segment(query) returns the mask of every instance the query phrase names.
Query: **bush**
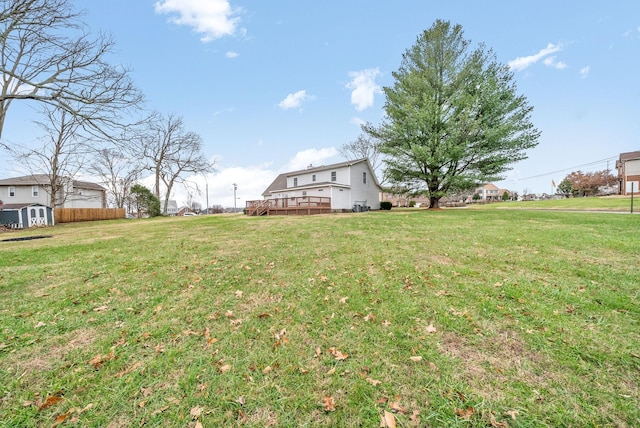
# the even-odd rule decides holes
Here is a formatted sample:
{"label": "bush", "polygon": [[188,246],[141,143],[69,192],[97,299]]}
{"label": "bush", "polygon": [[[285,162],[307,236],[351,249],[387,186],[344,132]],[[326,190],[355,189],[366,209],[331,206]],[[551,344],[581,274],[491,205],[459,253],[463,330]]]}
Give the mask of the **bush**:
{"label": "bush", "polygon": [[389,201],[382,201],[380,204],[380,209],[383,210],[391,210],[392,207],[392,203]]}

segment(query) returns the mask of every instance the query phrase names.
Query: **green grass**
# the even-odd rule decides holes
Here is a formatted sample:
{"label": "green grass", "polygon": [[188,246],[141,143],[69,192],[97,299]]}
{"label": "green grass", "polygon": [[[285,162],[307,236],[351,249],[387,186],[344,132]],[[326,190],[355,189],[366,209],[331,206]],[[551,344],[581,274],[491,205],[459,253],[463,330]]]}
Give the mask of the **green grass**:
{"label": "green grass", "polygon": [[475,209],[434,211],[412,210],[298,217],[216,216],[113,221],[63,225],[48,229],[4,234],[0,238],[47,234],[53,238],[0,244],[0,426],[188,426],[346,426],[378,427],[386,411],[392,413],[397,426],[504,427],[632,427],[640,425],[640,234],[640,217],[620,214]]}
{"label": "green grass", "polygon": [[[631,208],[631,197],[611,196],[606,197],[596,197],[572,198],[555,200],[533,201],[505,202],[494,203],[485,205],[472,205],[471,207],[477,208],[478,207],[496,209],[544,209],[565,210],[598,211],[630,212]],[[636,196],[633,201],[634,205],[634,213],[640,212],[640,199]]]}

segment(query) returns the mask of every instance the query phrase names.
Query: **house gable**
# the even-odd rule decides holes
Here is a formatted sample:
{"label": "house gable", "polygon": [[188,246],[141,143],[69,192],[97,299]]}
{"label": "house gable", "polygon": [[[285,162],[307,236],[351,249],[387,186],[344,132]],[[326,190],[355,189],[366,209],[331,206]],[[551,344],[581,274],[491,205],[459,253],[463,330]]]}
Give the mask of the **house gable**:
{"label": "house gable", "polygon": [[331,198],[333,209],[349,209],[356,204],[371,206],[378,210],[379,197],[381,190],[380,186],[368,160],[367,158],[316,167],[310,166],[306,169],[280,174],[265,190],[262,195],[265,199],[313,196],[321,196]]}

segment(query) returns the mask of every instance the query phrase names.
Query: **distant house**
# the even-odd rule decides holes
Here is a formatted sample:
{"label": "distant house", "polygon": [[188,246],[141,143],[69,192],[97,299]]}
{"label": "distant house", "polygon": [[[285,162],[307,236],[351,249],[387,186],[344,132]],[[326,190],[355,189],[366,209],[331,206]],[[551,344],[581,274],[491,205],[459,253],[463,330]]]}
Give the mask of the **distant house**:
{"label": "distant house", "polygon": [[616,163],[616,167],[618,172],[619,193],[623,195],[631,195],[632,190],[633,188],[633,195],[640,194],[640,151],[621,153],[619,159]]}
{"label": "distant house", "polygon": [[[293,210],[300,207],[322,206],[331,211],[357,211],[371,209],[376,210],[380,208],[379,196],[381,192],[381,188],[367,158],[317,167],[310,165],[307,169],[280,174],[265,190],[262,195],[265,201],[271,201],[274,208],[289,208]],[[248,201],[248,207],[253,203],[257,205],[258,201]]]}
{"label": "distant house", "polygon": [[7,227],[20,229],[39,226],[50,226],[54,225],[54,216],[52,208],[39,204],[4,204],[0,200],[0,224]]}
{"label": "distant house", "polygon": [[5,204],[26,206],[36,204],[57,208],[106,208],[106,189],[99,185],[94,183],[64,178],[59,179],[59,190],[56,196],[56,201],[51,201],[51,181],[49,176],[45,174],[36,174],[27,176],[4,179],[0,179],[0,197]]}
{"label": "distant house", "polygon": [[480,196],[480,200],[485,201],[495,201],[502,200],[502,194],[500,189],[496,186],[494,184],[488,183],[476,189],[475,193]]}

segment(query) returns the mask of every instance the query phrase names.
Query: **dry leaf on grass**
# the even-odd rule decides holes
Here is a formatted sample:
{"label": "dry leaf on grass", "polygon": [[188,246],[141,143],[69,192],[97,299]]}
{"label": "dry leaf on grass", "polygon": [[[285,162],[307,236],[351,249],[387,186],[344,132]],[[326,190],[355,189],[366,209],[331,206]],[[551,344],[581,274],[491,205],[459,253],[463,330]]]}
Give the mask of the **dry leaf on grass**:
{"label": "dry leaf on grass", "polygon": [[114,375],[114,377],[122,378],[124,376],[134,371],[138,368],[144,365],[143,364],[142,362],[137,362],[133,364],[133,365],[126,369]]}
{"label": "dry leaf on grass", "polygon": [[437,331],[436,327],[433,326],[433,324],[428,324],[430,325],[425,328],[426,333],[431,334],[436,333]]}
{"label": "dry leaf on grass", "polygon": [[224,374],[230,370],[231,370],[232,366],[230,364],[226,364],[224,365],[223,365],[218,368],[219,372]]}
{"label": "dry leaf on grass", "polygon": [[365,380],[369,383],[374,386],[380,385],[382,382],[383,381],[373,379],[368,377]]}
{"label": "dry leaf on grass", "polygon": [[468,420],[469,419],[475,414],[475,409],[471,407],[468,407],[465,409],[456,408],[455,411],[456,416],[460,417],[460,418]]}
{"label": "dry leaf on grass", "polygon": [[423,357],[421,356],[411,356],[410,359],[414,362],[418,362],[422,361]]}
{"label": "dry leaf on grass", "polygon": [[63,399],[63,395],[61,391],[60,391],[55,394],[46,398],[46,400],[42,403],[38,405],[38,410],[40,411],[50,407],[62,401]]}
{"label": "dry leaf on grass", "polygon": [[198,406],[197,406],[190,409],[190,415],[194,420],[199,419],[202,414],[204,409],[202,407]]}
{"label": "dry leaf on grass", "polygon": [[348,358],[348,354],[344,353],[335,347],[328,348],[328,352],[338,361],[345,360]]}
{"label": "dry leaf on grass", "polygon": [[52,428],[61,424],[70,416],[72,412],[70,411],[60,415],[55,419],[53,425],[52,423]]}
{"label": "dry leaf on grass", "polygon": [[329,396],[325,396],[324,398],[323,396],[323,407],[326,412],[331,412],[335,411],[335,402],[334,398]]}
{"label": "dry leaf on grass", "polygon": [[407,413],[408,411],[407,409],[400,405],[400,403],[394,401],[389,403],[389,406],[392,411],[399,413]]}
{"label": "dry leaf on grass", "polygon": [[387,411],[384,411],[384,414],[381,419],[380,427],[383,428],[396,428],[396,424],[395,417],[393,414]]}

